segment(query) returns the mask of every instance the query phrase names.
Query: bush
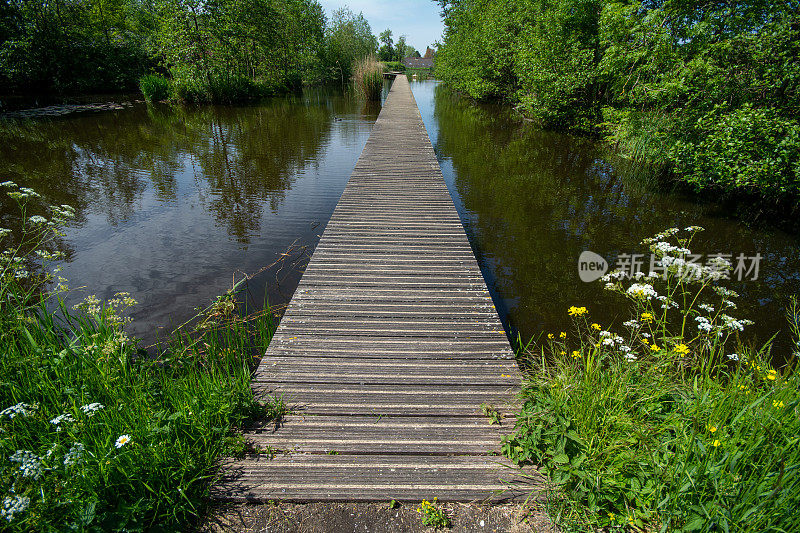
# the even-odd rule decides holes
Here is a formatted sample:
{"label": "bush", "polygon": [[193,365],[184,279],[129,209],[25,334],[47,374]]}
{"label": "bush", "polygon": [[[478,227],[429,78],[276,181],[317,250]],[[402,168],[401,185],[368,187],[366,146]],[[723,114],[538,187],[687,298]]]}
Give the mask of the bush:
{"label": "bush", "polygon": [[[3,244],[14,238],[14,245],[0,256],[0,389],[0,485],[4,531],[88,531],[183,530],[203,512],[218,459],[239,442],[232,429],[247,419],[277,410],[258,405],[248,384],[254,357],[264,352],[272,331],[271,316],[267,311],[241,319],[233,291],[220,298],[198,317],[191,330],[177,330],[151,358],[139,352],[136,341],[125,336],[123,311],[135,302],[125,292],[105,303],[91,296],[75,309],[67,309],[59,296],[66,290],[64,279],[51,280],[48,264],[60,254],[52,251],[59,225],[73,213],[67,206],[49,208],[50,220],[40,216],[26,217],[38,195],[8,182],[4,183],[22,210],[24,224],[19,232],[0,231]],[[49,292],[50,281],[59,283]]]}
{"label": "bush", "polygon": [[376,60],[374,56],[370,55],[358,60],[354,63],[353,70],[353,81],[356,91],[359,95],[367,100],[379,101],[383,87],[383,69],[380,63]]}
{"label": "bush", "polygon": [[[701,228],[686,228],[690,236],[669,242],[679,232],[673,229],[645,241],[660,258],[666,274],[625,281],[619,271],[606,275],[607,288],[626,297],[631,303],[631,318],[615,330],[591,322],[586,307],[572,307],[567,311],[574,319],[574,333],[551,334],[532,364],[523,393],[524,405],[517,417],[515,431],[503,444],[503,453],[517,463],[535,463],[556,484],[561,497],[552,500],[559,516],[578,527],[673,531],[797,531],[800,527],[800,517],[793,511],[800,506],[800,450],[798,446],[800,394],[798,374],[788,367],[781,371],[771,366],[768,346],[758,351],[737,345],[737,334],[749,323],[729,316],[737,294],[717,284],[731,266],[721,258],[712,268],[695,266],[688,262],[691,234]],[[800,332],[796,301],[790,319],[795,336]]]}
{"label": "bush", "polygon": [[149,75],[142,76],[139,81],[139,87],[146,101],[149,103],[166,100],[169,96],[170,90],[169,80],[162,76],[155,74],[147,74]]}
{"label": "bush", "polygon": [[761,194],[769,199],[800,198],[800,122],[780,116],[773,108],[755,108],[745,103],[741,108],[728,111],[718,107],[699,118],[692,133],[696,141],[678,141],[669,154],[677,170],[688,183],[699,189],[714,188],[726,193],[743,192],[749,194]]}
{"label": "bush", "polygon": [[384,71],[388,72],[393,71],[400,72],[404,72],[406,69],[405,65],[401,62],[397,61],[385,61],[381,63],[383,64]]}

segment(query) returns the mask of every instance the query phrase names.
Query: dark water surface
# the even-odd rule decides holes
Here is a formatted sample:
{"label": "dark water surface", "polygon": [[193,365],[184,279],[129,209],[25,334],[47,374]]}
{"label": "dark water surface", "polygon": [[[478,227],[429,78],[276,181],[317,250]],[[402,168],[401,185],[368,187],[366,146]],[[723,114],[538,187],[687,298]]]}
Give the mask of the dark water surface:
{"label": "dark water surface", "polygon": [[435,81],[412,83],[412,88],[437,154],[446,181],[503,321],[513,339],[519,332],[524,342],[541,333],[564,331],[570,324],[566,309],[572,305],[589,307],[592,319],[606,325],[630,319],[621,296],[605,291],[601,282],[583,283],[578,276],[578,258],[583,250],[594,251],[614,266],[618,254],[649,253],[640,241],[670,227],[702,226],[707,230],[693,239],[692,250],[699,254],[724,253],[749,256],[761,253],[760,270],[757,281],[729,282],[727,286],[739,292],[739,309],[730,314],[755,321],[742,338],[748,343],[762,342],[778,331],[776,360],[784,360],[792,345],[784,315],[790,295],[800,294],[800,238],[777,230],[748,228],[744,223],[731,219],[722,207],[715,204],[699,204],[677,194],[658,192],[615,168],[615,162],[589,140],[543,131],[511,119],[508,111],[492,106],[481,106],[457,97]]}
{"label": "dark water surface", "polygon": [[75,206],[79,215],[64,239],[68,257],[62,272],[73,287],[86,286],[70,295],[71,304],[92,293],[105,300],[118,291],[129,291],[139,302],[132,314],[131,333],[151,342],[155,329],[177,325],[194,315],[194,310],[230,288],[236,271],[251,274],[281,258],[281,254],[298,242],[283,268],[273,268],[249,284],[257,302],[263,301],[263,287],[269,282],[269,302],[286,303],[299,280],[299,270],[289,263],[302,259],[302,246],[314,247],[338,200],[380,110],[379,104],[365,104],[331,91],[311,90],[300,96],[276,98],[251,106],[182,109],[139,105],[129,110],[72,116],[8,129],[0,146],[0,176],[35,189],[51,202]]}
{"label": "dark water surface", "polygon": [[[272,304],[286,303],[296,287],[304,245],[310,253],[333,210],[380,109],[326,90],[309,90],[303,95],[277,98],[249,106],[184,109],[139,105],[123,111],[80,115],[22,125],[5,124],[0,130],[0,177],[36,189],[52,202],[75,205],[79,217],[66,232],[64,274],[74,286],[88,287],[71,295],[71,304],[90,294],[109,299],[116,291],[129,291],[141,304],[134,309],[131,333],[150,341],[156,330],[180,323],[229,287],[236,272],[253,273],[277,260],[296,242],[285,263],[258,276],[249,286],[257,302],[266,294]],[[564,330],[569,324],[566,309],[572,305],[587,305],[595,320],[605,325],[628,319],[621,298],[604,291],[601,283],[582,283],[578,277],[577,260],[581,251],[592,250],[612,262],[621,253],[642,253],[641,239],[671,226],[701,225],[707,229],[692,246],[699,253],[762,254],[758,280],[731,284],[741,295],[738,316],[756,321],[746,339],[762,341],[780,329],[779,348],[788,352],[789,341],[784,314],[789,295],[800,293],[800,239],[776,230],[747,228],[715,204],[699,204],[675,194],[657,192],[627,176],[589,140],[541,131],[511,119],[506,111],[461,100],[433,81],[412,82],[412,89],[439,158],[446,181],[503,320],[512,338]],[[0,226],[9,227],[9,202],[0,199]]]}

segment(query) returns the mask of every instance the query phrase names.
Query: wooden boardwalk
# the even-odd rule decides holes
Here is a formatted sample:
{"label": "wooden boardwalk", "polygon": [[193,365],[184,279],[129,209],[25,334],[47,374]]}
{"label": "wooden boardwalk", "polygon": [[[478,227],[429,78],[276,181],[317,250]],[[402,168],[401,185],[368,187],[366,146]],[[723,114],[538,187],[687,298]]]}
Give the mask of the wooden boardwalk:
{"label": "wooden boardwalk", "polygon": [[480,406],[487,403],[510,415],[520,380],[518,367],[449,193],[406,77],[398,76],[346,187],[255,376],[253,385],[262,396],[281,395],[293,411],[277,429],[270,425],[253,428],[247,435],[257,446],[289,451],[270,459],[265,455],[227,462],[213,494],[226,500],[342,501],[376,501],[433,499],[457,501],[503,500],[528,495],[534,487],[498,455],[501,435],[512,430],[513,418],[505,418],[502,425],[490,425]]}

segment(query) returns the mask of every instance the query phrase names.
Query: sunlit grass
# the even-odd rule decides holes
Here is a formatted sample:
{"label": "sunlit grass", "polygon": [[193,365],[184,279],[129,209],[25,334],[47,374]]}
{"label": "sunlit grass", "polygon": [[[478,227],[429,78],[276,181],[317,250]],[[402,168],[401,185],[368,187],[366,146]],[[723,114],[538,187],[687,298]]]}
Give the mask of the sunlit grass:
{"label": "sunlit grass", "polygon": [[256,401],[249,385],[251,369],[270,341],[273,329],[272,314],[266,308],[254,313],[237,313],[236,287],[159,345],[154,353],[147,354],[123,332],[125,310],[136,302],[124,292],[106,303],[91,296],[76,308],[66,308],[60,295],[67,290],[64,279],[53,279],[52,264],[60,255],[53,251],[59,225],[72,213],[68,207],[50,208],[51,218],[26,218],[26,211],[39,201],[37,193],[7,183],[5,191],[18,202],[24,222],[18,236],[3,230],[1,243],[8,247],[0,260],[0,446],[0,488],[3,499],[0,524],[11,531],[88,530],[107,531],[152,529],[183,530],[202,513],[219,458],[240,443],[234,429],[249,419],[283,415],[286,406],[276,401],[265,406]]}
{"label": "sunlit grass", "polygon": [[[565,310],[565,320],[574,324],[562,335],[551,334],[541,346],[525,350],[527,371],[523,407],[517,418],[515,433],[506,440],[502,451],[516,462],[539,464],[557,488],[550,506],[563,529],[601,528],[655,531],[794,531],[800,529],[800,518],[795,511],[800,505],[800,423],[797,412],[800,399],[794,354],[786,368],[773,368],[769,345],[756,349],[740,345],[737,334],[748,322],[733,318],[737,294],[719,285],[731,267],[721,262],[710,267],[691,266],[686,260],[692,235],[699,227],[681,231],[669,230],[646,242],[666,267],[666,275],[626,280],[617,272],[606,275],[607,288],[628,298],[631,304],[630,320],[612,326],[603,322],[603,311],[575,305]],[[797,302],[790,303],[789,324],[797,341],[800,327]]]}

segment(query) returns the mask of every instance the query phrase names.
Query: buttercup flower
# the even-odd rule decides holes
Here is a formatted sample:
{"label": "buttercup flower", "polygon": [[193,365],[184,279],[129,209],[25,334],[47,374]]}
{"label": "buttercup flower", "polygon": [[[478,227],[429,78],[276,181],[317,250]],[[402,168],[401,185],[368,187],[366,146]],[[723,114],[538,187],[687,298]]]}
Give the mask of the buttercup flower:
{"label": "buttercup flower", "polygon": [[571,316],[582,316],[588,313],[588,311],[586,307],[581,307],[571,306],[568,310],[568,314]]}

